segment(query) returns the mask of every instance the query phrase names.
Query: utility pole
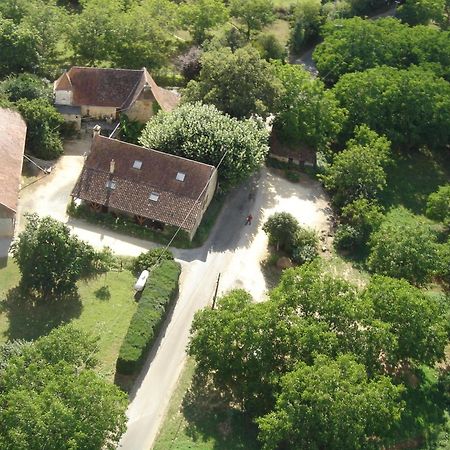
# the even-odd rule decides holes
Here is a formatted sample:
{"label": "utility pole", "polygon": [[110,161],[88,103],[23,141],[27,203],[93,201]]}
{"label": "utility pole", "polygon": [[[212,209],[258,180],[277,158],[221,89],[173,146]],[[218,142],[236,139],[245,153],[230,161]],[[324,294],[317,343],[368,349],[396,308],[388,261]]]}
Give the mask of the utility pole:
{"label": "utility pole", "polygon": [[212,309],[216,308],[215,307],[216,300],[218,291],[219,285],[221,275],[219,272],[217,280],[216,285],[214,296],[213,298]]}

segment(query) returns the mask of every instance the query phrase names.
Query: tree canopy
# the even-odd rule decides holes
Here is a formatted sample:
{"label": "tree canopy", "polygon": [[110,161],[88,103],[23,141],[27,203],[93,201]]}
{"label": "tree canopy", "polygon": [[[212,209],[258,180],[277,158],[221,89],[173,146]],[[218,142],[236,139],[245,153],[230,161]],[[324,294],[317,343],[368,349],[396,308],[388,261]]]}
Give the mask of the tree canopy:
{"label": "tree canopy", "polygon": [[245,25],[246,29],[245,32],[248,40],[250,37],[252,32],[260,30],[275,19],[273,12],[273,0],[230,0],[230,12],[232,16],[237,18]]}
{"label": "tree canopy", "polygon": [[272,66],[260,57],[259,53],[255,48],[249,47],[238,49],[234,53],[228,48],[203,53],[201,60],[202,67],[198,81],[190,81],[183,94],[183,103],[199,101],[212,105],[236,118],[249,117],[254,114],[266,116],[271,112],[275,100],[281,89],[281,85],[274,73]]}
{"label": "tree canopy", "polygon": [[429,195],[427,203],[426,211],[426,215],[431,219],[443,222],[446,226],[450,226],[450,183],[439,187],[437,191]]}
{"label": "tree canopy", "polygon": [[85,278],[108,271],[109,251],[97,252],[89,245],[70,234],[70,229],[64,224],[49,217],[40,218],[34,214],[27,216],[27,223],[24,231],[19,234],[18,240],[13,243],[12,248],[13,257],[18,265],[22,275],[21,286],[25,291],[31,291],[47,299],[52,295],[59,297],[72,292],[75,288],[77,280],[81,277]]}
{"label": "tree canopy", "polygon": [[405,150],[426,146],[432,148],[440,149],[448,144],[450,137],[450,83],[438,77],[431,72],[417,67],[406,70],[402,70],[383,66],[360,72],[350,73],[343,76],[335,86],[333,90],[340,103],[349,112],[342,136],[348,136],[353,130],[356,125],[365,124],[378,133],[383,134],[392,142],[393,147],[399,147]]}
{"label": "tree canopy", "polygon": [[239,121],[222,113],[212,105],[203,105],[199,103],[185,104],[168,113],[161,112],[149,121],[144,130],[140,139],[141,144],[147,147],[174,154],[217,166],[223,157],[223,161],[218,173],[223,188],[227,189],[243,180],[259,168],[263,162],[268,150],[268,133],[263,123],[257,120],[249,119]]}
{"label": "tree canopy", "polygon": [[45,448],[50,450],[115,448],[126,426],[125,412],[127,401],[125,394],[91,370],[94,362],[95,344],[89,336],[71,326],[67,326],[58,329],[30,344],[21,346],[14,352],[10,352],[0,370],[0,447],[6,450],[39,450]]}

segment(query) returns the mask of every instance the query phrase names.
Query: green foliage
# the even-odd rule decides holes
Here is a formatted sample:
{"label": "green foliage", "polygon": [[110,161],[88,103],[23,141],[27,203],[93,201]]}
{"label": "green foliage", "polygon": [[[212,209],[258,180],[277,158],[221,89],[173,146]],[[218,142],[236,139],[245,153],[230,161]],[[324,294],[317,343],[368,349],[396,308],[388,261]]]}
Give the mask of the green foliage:
{"label": "green foliage", "polygon": [[387,185],[385,168],[390,161],[390,143],[384,136],[380,136],[364,125],[355,129],[355,137],[347,142],[347,148],[336,155],[331,165],[327,167],[325,172],[321,177],[324,185],[333,195],[333,204],[339,208],[357,199],[374,200]]}
{"label": "green foliage", "polygon": [[122,344],[116,366],[118,373],[124,375],[136,375],[144,362],[148,352],[158,336],[159,331],[165,320],[170,307],[172,303],[176,298],[178,293],[178,281],[181,270],[179,263],[169,260],[165,260],[151,271],[137,309],[132,319],[127,333]]}
{"label": "green foliage", "polygon": [[317,235],[315,231],[307,228],[299,227],[295,235],[293,244],[292,253],[293,260],[297,263],[300,264],[308,263],[314,260],[318,255],[318,239]]}
{"label": "green foliage", "polygon": [[138,257],[134,258],[131,267],[132,272],[138,277],[143,270],[147,270],[154,266],[156,263],[160,263],[167,260],[173,260],[174,257],[171,251],[163,248],[155,248],[141,253]]}
{"label": "green foliage", "polygon": [[0,83],[0,94],[4,94],[10,101],[15,102],[21,99],[34,100],[32,99],[44,98],[51,102],[52,96],[52,91],[48,82],[32,74],[23,73],[16,76],[10,76]]}
{"label": "green foliage", "polygon": [[293,13],[293,18],[294,24],[291,33],[291,37],[290,41],[291,47],[295,54],[302,51],[304,47],[310,44],[316,40],[319,34],[319,29],[323,23],[322,8],[321,0],[299,0],[295,5]]}
{"label": "green foliage", "polygon": [[393,368],[400,363],[408,362],[433,366],[445,356],[445,349],[448,339],[448,333],[449,329],[444,307],[433,297],[412,286],[404,280],[398,280],[382,276],[374,276],[371,280],[364,293],[364,298],[368,301],[376,319],[389,324],[388,334],[392,334],[392,340],[396,344],[383,355],[384,363]]}
{"label": "green foliage", "polygon": [[80,278],[106,272],[108,268],[107,263],[109,256],[108,252],[104,253],[98,253],[92,247],[70,234],[70,229],[64,224],[49,217],[40,218],[35,214],[27,216],[28,221],[25,229],[19,236],[12,246],[13,257],[18,265],[22,275],[21,286],[25,291],[32,291],[44,298],[48,299],[52,296],[60,297],[71,292],[76,289],[76,281]]}
{"label": "green foliage", "polygon": [[146,126],[140,139],[140,143],[146,147],[151,148],[217,166],[221,159],[225,155],[219,171],[219,179],[222,183],[221,187],[227,189],[237,184],[252,174],[261,166],[268,151],[268,133],[263,123],[257,120],[251,119],[239,121],[217,110],[213,105],[185,104],[168,113],[161,112],[150,120]]}
{"label": "green foliage", "polygon": [[183,98],[183,103],[199,101],[212,105],[236,118],[249,117],[254,114],[266,116],[270,113],[275,100],[281,89],[280,83],[275,76],[271,65],[266,61],[260,58],[259,52],[251,46],[237,49],[234,53],[228,48],[224,48],[203,53],[201,60],[202,67],[198,81],[190,81],[184,91]]}
{"label": "green foliage", "polygon": [[376,132],[385,134],[395,147],[400,147],[407,150],[424,146],[431,148],[440,148],[446,145],[450,138],[450,84],[444,80],[437,77],[430,72],[419,68],[413,68],[409,70],[400,70],[388,67],[379,67],[362,72],[358,72],[344,75],[335,86],[333,90],[341,105],[347,109],[349,113],[343,135],[347,135],[357,124],[366,124]]}
{"label": "green foliage", "polygon": [[368,241],[371,234],[379,228],[383,220],[383,214],[380,207],[366,199],[362,198],[354,201],[343,207],[341,213],[341,223],[337,230],[334,241],[334,244],[338,250],[365,250]]}
{"label": "green foliage", "polygon": [[437,259],[436,270],[435,275],[438,281],[440,281],[446,291],[450,293],[450,239],[445,243],[437,245]]}
{"label": "green foliage", "polygon": [[313,56],[321,77],[328,83],[336,83],[342,75],[384,65],[402,69],[415,65],[422,65],[433,71],[439,76],[443,76],[449,79],[450,43],[449,33],[425,26],[409,27],[392,18],[373,20],[365,20],[356,17],[349,19],[332,21],[326,24],[323,29],[324,41],[316,49]]}
{"label": "green foliage", "polygon": [[127,404],[126,396],[115,386],[106,382],[85,364],[94,355],[95,349],[89,336],[69,326],[55,330],[31,344],[24,346],[18,354],[9,358],[0,378],[0,445],[2,449],[9,450],[27,449],[36,450],[47,448],[51,450],[61,450],[79,448],[99,448],[114,449],[126,427],[125,411]]}
{"label": "green foliage", "polygon": [[274,66],[276,75],[282,83],[283,90],[277,101],[275,109],[276,115],[274,127],[282,140],[293,143],[303,143],[319,150],[325,150],[336,138],[340,131],[345,118],[345,111],[339,105],[332,92],[325,89],[323,83],[315,78],[302,67],[288,64],[284,65],[279,63]]}
{"label": "green foliage", "polygon": [[378,446],[393,424],[398,421],[404,406],[399,397],[403,391],[402,386],[395,386],[387,376],[369,380],[363,365],[357,363],[352,355],[341,355],[335,360],[319,354],[311,366],[300,362],[295,370],[284,376],[281,382],[282,387],[274,411],[259,419],[260,435],[264,450],[277,450],[282,444],[287,448],[305,448],[316,450],[325,448],[332,450],[366,448],[376,448],[369,443],[376,440]]}
{"label": "green foliage", "polygon": [[[134,144],[138,144],[140,136],[145,125],[137,121],[130,120],[126,114],[121,114],[120,119],[120,134],[121,140]],[[154,104],[158,104],[155,101]]]}
{"label": "green foliage", "polygon": [[442,23],[444,18],[446,1],[444,0],[407,0],[397,9],[396,15],[400,20],[412,26],[422,24],[427,25],[432,21],[439,23]]}
{"label": "green foliage", "polygon": [[430,280],[436,265],[436,248],[435,243],[436,237],[429,224],[419,217],[412,214],[404,208],[400,207],[389,212],[380,227],[371,237],[371,251],[368,261],[368,265],[373,272],[395,278],[403,278],[414,284],[422,285]]}
{"label": "green foliage", "polygon": [[230,12],[232,16],[240,20],[246,27],[245,33],[248,41],[249,40],[252,32],[261,30],[265,26],[273,21],[275,18],[273,14],[273,4],[272,0],[230,0]]}
{"label": "green foliage", "polygon": [[200,44],[207,38],[207,34],[210,29],[225,22],[228,18],[228,11],[222,0],[190,0],[187,2],[182,4],[179,12],[183,26],[186,29],[192,34],[195,43]]}
{"label": "green foliage", "polygon": [[450,184],[446,184],[448,185],[440,186],[438,190],[430,195],[427,202],[426,215],[431,219],[443,222],[446,226],[450,226]]}
{"label": "green foliage", "polygon": [[32,155],[42,159],[54,159],[60,156],[63,152],[63,147],[58,128],[64,123],[64,119],[46,99],[42,98],[37,98],[32,100],[22,99],[16,103],[17,108],[27,124],[27,129],[26,148]]}
{"label": "green foliage", "polygon": [[286,50],[274,34],[261,33],[255,41],[253,45],[257,48],[261,55],[266,61],[275,60],[279,60],[284,61],[287,55]]}
{"label": "green foliage", "polygon": [[263,231],[268,234],[269,244],[274,246],[278,249],[285,251],[290,254],[292,251],[296,235],[300,225],[297,220],[292,214],[285,212],[280,212],[271,215],[263,226]]}

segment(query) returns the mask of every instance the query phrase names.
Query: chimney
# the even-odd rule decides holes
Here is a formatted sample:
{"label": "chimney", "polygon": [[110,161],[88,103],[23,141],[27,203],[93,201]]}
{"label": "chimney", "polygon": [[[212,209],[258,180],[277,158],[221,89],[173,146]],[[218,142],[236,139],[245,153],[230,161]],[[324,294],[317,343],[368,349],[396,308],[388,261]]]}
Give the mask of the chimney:
{"label": "chimney", "polygon": [[110,162],[110,174],[114,174],[115,168],[115,161],[113,158]]}
{"label": "chimney", "polygon": [[101,126],[97,124],[93,128],[93,138],[95,138],[95,137],[100,135],[101,130]]}

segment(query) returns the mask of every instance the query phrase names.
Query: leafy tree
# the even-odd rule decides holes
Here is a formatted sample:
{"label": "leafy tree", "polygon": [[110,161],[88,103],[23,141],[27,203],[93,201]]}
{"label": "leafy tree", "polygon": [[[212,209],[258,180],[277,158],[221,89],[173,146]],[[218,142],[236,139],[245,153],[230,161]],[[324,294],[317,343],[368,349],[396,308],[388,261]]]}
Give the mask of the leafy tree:
{"label": "leafy tree", "polygon": [[422,285],[431,279],[436,263],[436,252],[435,241],[436,237],[429,224],[401,207],[390,211],[378,230],[371,236],[371,251],[368,261],[369,268],[376,273],[396,278],[402,278],[414,284]]}
{"label": "leafy tree", "polygon": [[307,45],[312,43],[318,37],[319,29],[323,22],[322,9],[322,5],[320,0],[299,0],[295,5],[293,13],[293,17],[294,25],[291,32],[291,37],[290,41],[292,49],[295,53],[299,53]]}
{"label": "leafy tree", "polygon": [[261,59],[257,50],[251,47],[239,49],[234,53],[228,48],[207,52],[202,55],[201,62],[202,67],[198,81],[190,81],[184,93],[183,102],[189,102],[202,101],[203,103],[212,104],[224,112],[238,118],[249,117],[255,113],[266,117],[270,112],[273,104],[282,87],[274,74],[271,66],[265,60]]}
{"label": "leafy tree", "polygon": [[260,437],[264,450],[276,449],[282,446],[289,448],[307,448],[313,450],[327,449],[334,450],[343,449],[372,448],[370,442],[375,440],[378,448],[381,440],[399,419],[404,406],[400,399],[403,390],[402,386],[396,386],[386,377],[369,380],[363,365],[357,363],[351,355],[341,355],[335,360],[319,354],[311,366],[299,362],[295,370],[285,375],[282,380],[281,393],[277,399],[274,411],[259,419],[258,424],[261,431]]}
{"label": "leafy tree", "polygon": [[22,274],[21,287],[26,291],[34,291],[46,299],[51,295],[60,296],[69,293],[75,289],[77,280],[82,276],[86,277],[96,273],[103,273],[107,271],[104,254],[95,252],[90,246],[70,234],[70,229],[64,224],[49,217],[39,218],[36,214],[27,216],[28,221],[25,229],[19,236],[18,240],[14,242],[12,248],[13,256]]}
{"label": "leafy tree", "polygon": [[266,61],[275,60],[279,60],[284,61],[286,54],[286,50],[274,34],[261,33],[257,38],[253,44],[257,48],[261,55]]}
{"label": "leafy tree", "polygon": [[336,85],[333,90],[340,103],[349,112],[343,135],[347,136],[357,124],[366,124],[376,132],[385,134],[395,147],[399,146],[407,150],[424,146],[439,148],[447,144],[450,137],[450,84],[427,71],[417,68],[406,70],[399,70],[387,67],[380,67],[361,72],[353,73],[344,75]]}
{"label": "leafy tree", "polygon": [[168,260],[173,260],[174,257],[171,251],[164,249],[159,248],[155,248],[150,250],[146,252],[142,252],[138,257],[134,258],[132,265],[132,271],[137,277],[143,270],[147,270],[153,266],[157,263]]}
{"label": "leafy tree", "polygon": [[330,21],[321,29],[325,39],[315,50],[313,56],[321,76],[327,83],[334,84],[343,74],[364,70],[382,65],[386,65],[398,68],[407,68],[413,65],[421,65],[434,72],[439,76],[443,76],[449,79],[450,41],[448,32],[444,32],[427,26],[410,27],[392,18],[381,19],[374,21],[354,17],[350,19]]}
{"label": "leafy tree", "polygon": [[342,208],[341,215],[341,223],[337,230],[334,243],[339,250],[348,249],[357,249],[361,250],[365,248],[371,234],[380,227],[383,220],[383,214],[381,208],[377,205],[364,198],[360,198],[348,204]]}
{"label": "leafy tree", "polygon": [[370,200],[375,199],[387,184],[385,169],[390,160],[390,143],[384,136],[380,136],[366,126],[360,126],[355,131],[355,137],[348,142],[345,150],[335,156],[333,162],[327,169],[322,178],[324,185],[333,195],[333,202],[337,207],[341,207],[348,203],[361,198]]}
{"label": "leafy tree", "polygon": [[318,238],[316,233],[314,230],[298,226],[299,227],[294,237],[292,252],[293,260],[297,263],[301,264],[308,263],[314,260],[318,255]]}
{"label": "leafy tree", "polygon": [[183,26],[191,32],[195,43],[200,44],[207,38],[207,32],[212,28],[225,22],[228,17],[228,11],[222,0],[190,0],[182,5],[179,12]]}
{"label": "leafy tree", "polygon": [[0,53],[2,56],[0,62],[0,79],[13,73],[28,72],[36,72],[40,64],[41,56],[39,52],[39,47],[41,43],[40,37],[30,28],[16,24],[10,19],[5,19],[0,14]]}
{"label": "leafy tree", "polygon": [[65,122],[60,113],[44,98],[37,98],[32,100],[21,99],[16,103],[17,107],[27,124],[27,128],[26,147],[28,151],[38,158],[47,159],[55,159],[63,153],[63,147],[58,128]]}
{"label": "leafy tree", "polygon": [[251,35],[252,31],[259,31],[274,20],[275,18],[273,14],[273,4],[272,0],[230,0],[230,12],[232,16],[237,18],[245,24],[246,28],[246,35],[248,41]]}
{"label": "leafy tree", "polygon": [[341,129],[345,116],[345,111],[339,105],[332,92],[325,89],[323,83],[315,78],[300,66],[275,64],[275,73],[282,83],[283,90],[278,99],[275,110],[276,114],[274,127],[282,140],[293,143],[303,143],[320,150],[325,150],[336,138]]}
{"label": "leafy tree", "polygon": [[145,146],[217,166],[219,162],[223,159],[219,172],[219,177],[225,189],[237,184],[258,169],[263,162],[268,150],[268,132],[260,121],[250,119],[239,121],[220,112],[213,105],[183,104],[170,113],[161,112],[149,121],[144,130],[140,139],[141,144]]}
{"label": "leafy tree", "polygon": [[88,336],[70,326],[55,330],[31,344],[22,348],[18,355],[9,358],[0,378],[0,445],[2,449],[9,450],[27,449],[34,450],[45,448],[52,450],[83,448],[101,448],[114,449],[126,426],[125,410],[127,403],[126,396],[115,386],[107,382],[85,365],[94,349]]}
{"label": "leafy tree", "polygon": [[384,362],[395,369],[399,363],[410,362],[418,364],[431,365],[445,357],[445,349],[448,339],[448,325],[444,312],[444,308],[437,302],[436,298],[428,295],[404,280],[398,280],[382,276],[373,276],[364,293],[364,297],[370,303],[375,318],[389,324],[389,332],[395,337],[396,345],[390,352],[385,352],[383,356]]}
{"label": "leafy tree", "polygon": [[450,239],[445,243],[437,245],[437,264],[436,271],[435,275],[438,281],[443,285],[444,289],[448,292],[450,291]]}
{"label": "leafy tree", "polygon": [[11,102],[15,102],[21,99],[33,100],[39,98],[44,98],[50,101],[52,98],[52,91],[48,82],[32,74],[23,73],[16,76],[10,76],[0,83],[0,93],[5,94]]}
{"label": "leafy tree", "polygon": [[397,9],[396,15],[400,20],[412,26],[421,24],[428,25],[430,21],[441,22],[443,18],[445,5],[445,0],[407,0]]}
{"label": "leafy tree", "polygon": [[446,184],[448,185],[440,186],[438,190],[430,195],[427,202],[426,215],[431,219],[443,222],[446,226],[450,226],[450,184]]}
{"label": "leafy tree", "polygon": [[296,218],[292,214],[285,212],[278,212],[269,217],[262,229],[268,234],[269,244],[274,246],[278,249],[291,253],[292,251],[296,236],[300,226]]}

